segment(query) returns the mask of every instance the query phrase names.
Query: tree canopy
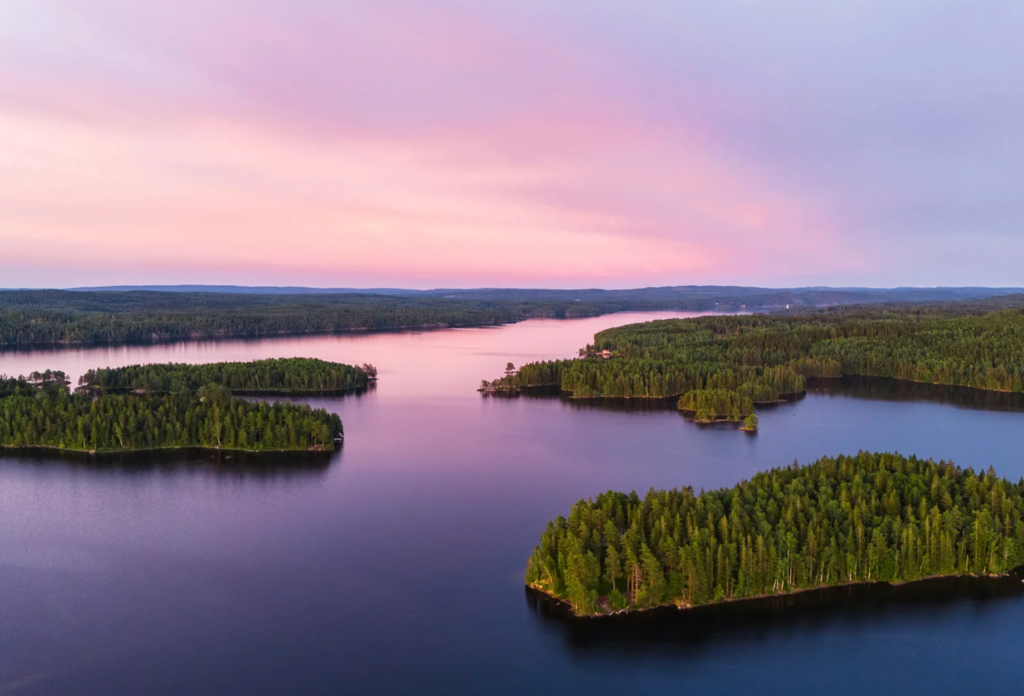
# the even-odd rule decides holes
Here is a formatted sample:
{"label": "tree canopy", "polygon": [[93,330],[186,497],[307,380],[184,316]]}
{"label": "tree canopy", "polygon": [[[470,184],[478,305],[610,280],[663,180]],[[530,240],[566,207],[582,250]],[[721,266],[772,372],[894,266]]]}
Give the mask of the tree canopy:
{"label": "tree canopy", "polygon": [[569,603],[578,615],[672,603],[683,607],[857,582],[906,581],[952,574],[1002,574],[1024,563],[1024,480],[1014,484],[989,472],[979,473],[948,463],[890,454],[862,453],[761,472],[734,487],[695,494],[691,488],[647,492],[645,497],[611,491],[573,505],[568,517],[550,521],[527,565],[526,583]]}
{"label": "tree canopy", "polygon": [[721,389],[693,390],[683,395],[678,402],[678,408],[685,412],[693,414],[696,420],[706,422],[720,420],[739,421],[753,413],[754,406],[751,398],[736,391]]}
{"label": "tree canopy", "polygon": [[[728,390],[759,404],[804,391],[807,377],[871,376],[1012,392],[1024,392],[1024,311],[1016,309],[994,312],[963,314],[902,310],[864,310],[791,315],[714,316],[689,319],[656,321],[613,328],[596,334],[593,343],[581,349],[579,359],[530,363],[486,385],[489,390],[515,390],[530,386],[555,385],[577,397],[667,398],[703,390]],[[610,360],[599,356],[609,350]]]}
{"label": "tree canopy", "polygon": [[924,302],[968,300],[972,302],[950,302],[956,312],[973,311],[979,307],[1021,306],[1024,295],[980,299],[998,292],[973,289],[842,290],[811,288],[787,290],[694,286],[627,290],[529,290],[517,289],[439,290],[425,292],[361,293],[337,291],[320,293],[260,292],[163,291],[156,289],[85,291],[41,290],[0,290],[0,345],[66,344],[187,339],[454,326],[481,326],[514,322],[533,317],[582,317],[629,310],[732,311],[748,308],[814,307],[863,302]]}
{"label": "tree canopy", "polygon": [[105,394],[94,398],[85,394],[70,394],[66,389],[34,384],[24,379],[0,379],[0,447],[46,447],[70,450],[105,452],[166,448],[198,447],[255,451],[268,450],[333,450],[335,441],[343,435],[342,423],[337,415],[303,405],[234,399],[226,388],[211,383],[192,392],[157,395]]}
{"label": "tree canopy", "polygon": [[191,392],[211,383],[225,387],[234,393],[286,392],[291,393],[310,393],[339,392],[362,388],[376,377],[376,369],[369,365],[358,367],[308,358],[263,359],[250,362],[225,362],[206,364],[186,364],[178,363],[134,365],[124,367],[89,370],[79,380],[80,388],[92,391],[107,392],[143,391],[153,393]]}

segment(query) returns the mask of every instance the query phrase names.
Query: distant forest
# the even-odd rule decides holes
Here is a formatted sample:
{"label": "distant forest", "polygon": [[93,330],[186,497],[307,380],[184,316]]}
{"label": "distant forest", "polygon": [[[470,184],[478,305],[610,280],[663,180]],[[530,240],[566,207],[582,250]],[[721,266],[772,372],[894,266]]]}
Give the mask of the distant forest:
{"label": "distant forest", "polygon": [[[1024,392],[1024,309],[972,313],[954,305],[927,309],[838,309],[807,314],[720,316],[658,321],[623,326],[598,333],[578,359],[529,363],[499,379],[481,384],[481,390],[516,390],[532,386],[557,386],[577,397],[680,398],[680,408],[705,408],[704,418],[743,416],[749,402],[768,402],[803,391],[807,377],[870,376],[1011,392]],[[715,413],[716,404],[723,404],[729,411]]]}
{"label": "distant forest", "polygon": [[130,292],[25,291],[21,292],[0,292],[0,344],[10,346],[97,343],[230,337],[252,337],[291,334],[454,326],[491,325],[516,321],[523,316],[516,306],[488,302],[353,295],[319,295],[287,296]]}
{"label": "distant forest", "polygon": [[514,322],[533,317],[571,318],[634,310],[725,311],[776,309],[858,303],[912,302],[962,300],[1020,305],[1024,297],[1005,295],[1011,291],[976,288],[871,290],[814,288],[782,290],[752,288],[687,286],[630,290],[508,290],[494,289],[380,293],[301,293],[245,294],[224,292],[88,291],[31,290],[0,291],[0,346],[21,346],[260,336],[454,326],[482,326]]}
{"label": "distant forest", "polygon": [[319,393],[340,392],[364,388],[376,378],[377,371],[372,365],[354,366],[307,358],[262,359],[250,362],[225,362],[206,364],[151,364],[89,370],[79,380],[79,389],[103,393],[136,391],[150,393],[169,393],[192,392],[208,384],[215,384],[226,388],[233,393]]}
{"label": "distant forest", "polygon": [[549,524],[527,565],[526,584],[569,602],[576,614],[587,615],[616,610],[672,604],[684,607],[849,583],[905,581],[954,574],[988,575],[1005,573],[1024,563],[1024,482],[1012,483],[992,473],[976,473],[947,463],[889,454],[861,453],[852,457],[825,458],[808,466],[792,466],[758,474],[732,488],[695,494],[693,490],[649,491],[644,498],[611,491],[574,505],[567,519],[560,516]]}
{"label": "distant forest", "polygon": [[338,415],[304,405],[249,401],[232,397],[229,389],[211,384],[192,392],[157,395],[107,394],[96,397],[84,394],[69,394],[63,373],[46,371],[23,378],[0,378],[0,447],[41,447],[80,451],[107,452],[194,447],[254,451],[279,450],[308,451],[331,451],[344,432]]}

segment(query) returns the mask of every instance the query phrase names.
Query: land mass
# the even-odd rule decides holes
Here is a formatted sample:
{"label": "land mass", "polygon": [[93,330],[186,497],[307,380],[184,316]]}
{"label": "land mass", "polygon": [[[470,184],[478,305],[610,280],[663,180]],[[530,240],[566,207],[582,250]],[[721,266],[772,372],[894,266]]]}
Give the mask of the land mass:
{"label": "land mass", "polygon": [[148,289],[18,290],[0,291],[0,346],[25,346],[184,340],[207,338],[252,337],[298,334],[499,325],[536,317],[574,318],[626,311],[765,311],[856,304],[944,302],[966,300],[1012,306],[1024,304],[1023,290],[1011,288],[805,288],[785,289],[703,286],[685,286],[626,290],[446,289],[423,291],[392,289],[350,291],[308,288],[243,288],[227,286],[140,286]]}
{"label": "land mass", "polygon": [[535,386],[556,386],[575,398],[679,398],[678,407],[699,421],[744,420],[757,404],[779,401],[804,392],[806,378],[874,377],[1011,392],[1024,392],[1024,309],[989,310],[971,303],[908,308],[838,308],[810,313],[704,317],[626,325],[595,334],[594,342],[579,350],[580,358],[529,363],[516,369],[510,363],[504,376],[480,385],[483,392],[512,392]]}
{"label": "land mass", "polygon": [[234,394],[332,394],[364,389],[377,378],[377,369],[371,365],[355,366],[309,358],[285,358],[240,362],[224,362],[204,364],[169,363],[137,365],[89,370],[80,378],[78,390],[93,393],[169,393],[192,392],[210,383],[229,389]]}
{"label": "land mass", "polygon": [[978,473],[948,463],[890,454],[861,453],[852,457],[824,458],[808,466],[791,466],[760,473],[732,488],[694,494],[693,490],[649,491],[646,496],[611,492],[574,504],[568,517],[550,521],[526,567],[526,585],[567,603],[576,615],[591,616],[670,605],[686,608],[721,602],[787,594],[825,587],[875,582],[902,583],[943,576],[1001,576],[1024,563],[1024,482],[1011,483],[992,472]]}
{"label": "land mass", "polygon": [[23,449],[51,449],[94,453],[178,449],[207,449],[249,451],[332,451],[343,438],[343,426],[338,415],[308,405],[251,401],[233,397],[229,389],[210,383],[195,390],[161,394],[69,393],[64,373],[47,371],[24,378],[0,378],[0,447]]}

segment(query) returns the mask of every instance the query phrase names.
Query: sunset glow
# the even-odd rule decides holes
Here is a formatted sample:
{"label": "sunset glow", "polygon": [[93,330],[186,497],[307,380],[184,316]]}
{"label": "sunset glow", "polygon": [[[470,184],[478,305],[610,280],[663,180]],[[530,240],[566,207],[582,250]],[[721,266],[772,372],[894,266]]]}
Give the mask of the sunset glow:
{"label": "sunset glow", "polygon": [[[628,286],[708,283],[795,285],[1018,284],[1024,209],[1016,192],[1022,99],[969,56],[994,52],[984,33],[1013,31],[1013,18],[1000,18],[949,45],[910,37],[912,31],[938,37],[956,31],[956,5],[919,4],[934,16],[921,27],[911,9],[803,9],[799,23],[746,2],[685,10],[651,0],[626,10],[616,3],[417,3],[401,0],[367,3],[270,0],[156,3],[121,0],[7,0],[0,16],[0,286],[68,286],[92,284],[204,282],[333,286]],[[867,44],[880,12],[888,29],[868,58],[853,49]],[[945,71],[944,81],[920,79]]]}

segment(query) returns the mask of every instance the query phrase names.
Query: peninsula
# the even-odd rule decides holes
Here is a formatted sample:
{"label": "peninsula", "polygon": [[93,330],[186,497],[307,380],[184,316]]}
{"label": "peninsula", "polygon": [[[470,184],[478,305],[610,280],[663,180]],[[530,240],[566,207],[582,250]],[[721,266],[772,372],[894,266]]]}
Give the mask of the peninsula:
{"label": "peninsula", "polygon": [[1011,392],[1024,392],[1024,310],[982,311],[971,305],[953,304],[921,308],[888,309],[842,308],[803,314],[720,316],[655,321],[613,328],[596,334],[593,343],[582,348],[577,359],[532,362],[507,371],[503,377],[480,384],[483,392],[513,392],[536,386],[556,386],[574,398],[679,398],[678,407],[699,421],[744,420],[757,404],[782,401],[805,392],[806,378],[874,377]]}
{"label": "peninsula", "polygon": [[841,585],[875,582],[897,583],[953,575],[995,576],[1005,574],[1024,563],[1024,482],[1012,483],[989,472],[977,473],[948,463],[890,454],[861,453],[761,472],[731,488],[695,494],[692,489],[647,492],[646,496],[611,492],[574,504],[567,520],[560,516],[549,524],[527,565],[526,584],[568,604],[576,615],[587,616],[672,605],[683,608]]}

